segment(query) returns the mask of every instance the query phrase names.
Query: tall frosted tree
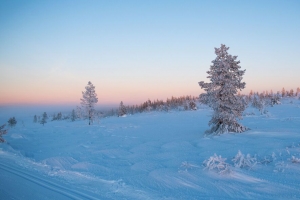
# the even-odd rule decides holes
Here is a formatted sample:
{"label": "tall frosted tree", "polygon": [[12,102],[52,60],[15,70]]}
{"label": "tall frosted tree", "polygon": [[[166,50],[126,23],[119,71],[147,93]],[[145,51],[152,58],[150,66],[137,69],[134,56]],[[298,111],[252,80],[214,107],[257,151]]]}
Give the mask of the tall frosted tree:
{"label": "tall frosted tree", "polygon": [[89,120],[89,125],[93,122],[95,115],[95,109],[94,107],[95,105],[98,101],[97,95],[95,92],[95,86],[89,81],[87,86],[85,88],[86,90],[82,92],[81,104],[85,111]]}
{"label": "tall frosted tree", "polygon": [[223,133],[230,132],[243,132],[248,129],[242,125],[238,123],[238,119],[242,119],[242,114],[246,107],[246,103],[241,96],[236,95],[240,91],[245,88],[245,82],[242,82],[243,76],[246,70],[240,70],[241,67],[239,65],[240,61],[237,61],[237,56],[233,56],[227,53],[229,48],[222,44],[220,48],[215,48],[215,54],[218,56],[211,62],[214,63],[210,66],[210,70],[207,72],[209,76],[210,82],[208,83],[202,82],[204,81],[199,82],[200,87],[207,92],[200,95],[200,99],[207,104],[212,108],[214,112],[212,118],[209,122],[211,129],[206,133],[219,135]]}

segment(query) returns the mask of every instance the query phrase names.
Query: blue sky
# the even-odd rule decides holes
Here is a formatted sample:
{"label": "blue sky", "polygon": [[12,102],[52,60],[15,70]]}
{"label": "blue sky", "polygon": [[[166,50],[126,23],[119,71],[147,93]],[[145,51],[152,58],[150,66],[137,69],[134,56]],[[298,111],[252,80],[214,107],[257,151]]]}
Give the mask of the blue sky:
{"label": "blue sky", "polygon": [[215,57],[214,48],[224,44],[230,47],[229,53],[239,57],[242,69],[247,69],[244,78],[246,85],[245,94],[252,90],[256,91],[290,89],[295,89],[300,86],[299,76],[300,72],[299,48],[300,18],[300,1],[0,1],[0,92],[0,104],[45,103],[78,103],[85,86],[89,80],[96,86],[99,102],[104,104],[122,102],[129,103],[140,103],[148,99],[165,99],[170,96],[191,95],[199,95],[202,91],[198,84],[202,80],[207,81],[206,76],[212,61]]}

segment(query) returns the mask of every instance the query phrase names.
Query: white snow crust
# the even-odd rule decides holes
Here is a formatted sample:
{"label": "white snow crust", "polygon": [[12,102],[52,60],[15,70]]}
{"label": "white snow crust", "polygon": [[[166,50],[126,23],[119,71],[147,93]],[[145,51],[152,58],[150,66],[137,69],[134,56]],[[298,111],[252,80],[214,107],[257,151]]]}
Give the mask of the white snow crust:
{"label": "white snow crust", "polygon": [[[4,138],[7,142],[0,144],[0,199],[178,199],[300,199],[300,100],[295,99],[291,105],[290,99],[282,99],[282,104],[268,108],[268,115],[263,115],[256,109],[249,107],[244,113],[254,113],[243,117],[242,124],[252,129],[242,133],[229,133],[218,136],[205,136],[212,110],[202,105],[197,105],[198,111],[149,112],[121,117],[110,117],[101,119],[89,126],[87,120],[67,121],[49,121],[43,126],[38,123],[33,123],[33,114],[15,116],[19,123],[14,127],[9,129]],[[211,158],[221,158],[226,163],[229,173],[220,173],[202,164]],[[11,116],[5,112],[1,112],[0,119],[1,124],[5,123]]]}

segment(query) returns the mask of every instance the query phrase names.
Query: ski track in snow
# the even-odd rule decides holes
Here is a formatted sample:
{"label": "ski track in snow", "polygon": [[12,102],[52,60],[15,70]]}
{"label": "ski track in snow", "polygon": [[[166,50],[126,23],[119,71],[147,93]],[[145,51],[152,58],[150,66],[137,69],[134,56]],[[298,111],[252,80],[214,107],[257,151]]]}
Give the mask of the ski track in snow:
{"label": "ski track in snow", "polygon": [[[9,153],[3,152],[0,148],[0,155],[5,159],[1,159],[0,170],[7,172],[27,181],[47,189],[53,192],[58,193],[69,199],[124,199],[155,199],[149,197],[153,196],[141,190],[135,189],[127,185],[121,180],[105,180],[98,177],[80,173],[80,172],[55,169],[48,170],[50,166],[43,163],[36,163],[27,159],[23,159],[17,155],[10,155]],[[7,158],[10,161],[5,163]],[[66,187],[71,185],[71,187]]]}
{"label": "ski track in snow", "polygon": [[9,166],[2,164],[0,164],[0,169],[15,175],[21,178],[25,179],[30,182],[34,183],[38,185],[48,189],[54,192],[56,192],[65,196],[71,199],[79,199],[77,200],[84,199],[97,199],[97,198],[90,196],[81,192],[76,191],[62,186],[58,184],[52,182],[48,180],[42,179],[37,176],[24,172],[24,170],[22,170],[22,171],[12,167],[13,166]]}

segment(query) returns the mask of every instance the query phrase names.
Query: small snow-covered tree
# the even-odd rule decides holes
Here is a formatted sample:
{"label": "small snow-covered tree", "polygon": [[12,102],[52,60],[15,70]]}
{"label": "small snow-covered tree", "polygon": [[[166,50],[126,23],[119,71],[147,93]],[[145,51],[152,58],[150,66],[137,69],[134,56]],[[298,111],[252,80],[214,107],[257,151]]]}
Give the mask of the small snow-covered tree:
{"label": "small snow-covered tree", "polygon": [[168,112],[170,109],[168,105],[160,104],[157,109],[159,111],[164,111]]}
{"label": "small snow-covered tree", "polygon": [[226,158],[222,158],[221,155],[219,156],[215,154],[208,159],[203,162],[204,167],[209,170],[211,171],[215,171],[219,173],[220,174],[224,174],[229,173],[231,172],[229,164],[224,161],[228,160]]}
{"label": "small snow-covered tree", "polygon": [[188,102],[185,102],[184,105],[184,110],[189,110],[189,106]]}
{"label": "small snow-covered tree", "polygon": [[71,121],[75,121],[77,117],[76,116],[75,110],[73,108],[71,115]]}
{"label": "small snow-covered tree", "polygon": [[289,96],[292,97],[294,96],[294,92],[292,88],[289,93]]}
{"label": "small snow-covered tree", "polygon": [[271,98],[271,106],[277,105],[281,104],[280,99],[280,95],[278,94],[273,94]]}
{"label": "small snow-covered tree", "polygon": [[253,91],[251,90],[249,94],[249,96],[252,96],[253,95]]}
{"label": "small snow-covered tree", "polygon": [[35,114],[34,117],[33,122],[36,123],[37,123],[37,116]]}
{"label": "small snow-covered tree", "polygon": [[195,102],[194,101],[190,101],[189,104],[190,109],[193,110],[197,110],[197,106]]}
{"label": "small snow-covered tree", "polygon": [[240,168],[244,168],[251,169],[255,166],[257,162],[255,157],[251,157],[250,154],[247,154],[246,156],[239,150],[237,154],[232,160],[233,162],[235,167]]}
{"label": "small snow-covered tree", "polygon": [[127,113],[126,107],[124,105],[122,101],[121,100],[120,105],[118,111],[118,116],[121,117],[126,115]]}
{"label": "small snow-covered tree", "polygon": [[269,103],[268,102],[266,98],[262,96],[256,95],[254,95],[252,103],[252,106],[258,109],[261,113],[262,114],[267,114],[267,112],[268,112],[266,108]]}
{"label": "small snow-covered tree", "polygon": [[148,99],[147,103],[146,101],[146,106],[145,110],[149,112],[152,110],[151,101]]}
{"label": "small snow-covered tree", "polygon": [[53,114],[52,117],[52,121],[57,120],[56,114]]}
{"label": "small snow-covered tree", "polygon": [[298,158],[294,156],[292,156],[291,161],[293,163],[300,163],[300,158]]}
{"label": "small snow-covered tree", "polygon": [[16,121],[15,117],[13,117],[8,120],[8,124],[10,127],[14,127],[17,123],[17,119]]}
{"label": "small snow-covered tree", "polygon": [[87,89],[83,92],[82,93],[83,97],[81,100],[81,104],[85,111],[89,120],[89,125],[94,121],[95,115],[95,109],[94,107],[95,105],[98,101],[97,95],[95,92],[95,86],[89,81],[87,86],[84,88]]}
{"label": "small snow-covered tree", "polygon": [[45,123],[47,123],[48,116],[46,112],[44,112],[42,116],[42,118],[40,122],[42,125],[43,123],[43,127]]}
{"label": "small snow-covered tree", "polygon": [[299,86],[296,90],[296,94],[295,95],[296,97],[300,95],[300,89]]}
{"label": "small snow-covered tree", "polygon": [[204,81],[199,82],[200,87],[207,92],[200,95],[200,99],[207,104],[212,108],[214,112],[212,118],[208,124],[213,127],[206,133],[216,134],[218,135],[227,132],[243,132],[247,130],[247,128],[237,122],[237,119],[242,119],[242,114],[245,109],[247,104],[242,97],[237,95],[238,90],[241,90],[245,88],[245,82],[242,82],[243,76],[246,70],[240,70],[241,67],[239,65],[240,61],[236,61],[237,57],[231,55],[226,51],[230,48],[222,44],[220,48],[215,48],[216,59],[212,61],[213,65],[210,66],[210,71],[207,72],[209,76],[210,82],[208,83],[202,82]]}
{"label": "small snow-covered tree", "polygon": [[81,107],[79,106],[77,106],[76,109],[76,117],[82,119],[83,117],[83,112]]}
{"label": "small snow-covered tree", "polygon": [[1,137],[8,132],[7,131],[7,130],[4,129],[6,125],[5,123],[4,125],[0,126],[0,142],[2,143],[6,141]]}
{"label": "small snow-covered tree", "polygon": [[282,88],[281,95],[282,93],[282,97],[286,96],[286,92],[284,88]]}
{"label": "small snow-covered tree", "polygon": [[285,96],[288,97],[289,97],[289,91],[287,89]]}
{"label": "small snow-covered tree", "polygon": [[63,113],[59,112],[56,117],[56,120],[62,120],[62,114]]}

